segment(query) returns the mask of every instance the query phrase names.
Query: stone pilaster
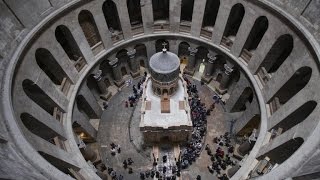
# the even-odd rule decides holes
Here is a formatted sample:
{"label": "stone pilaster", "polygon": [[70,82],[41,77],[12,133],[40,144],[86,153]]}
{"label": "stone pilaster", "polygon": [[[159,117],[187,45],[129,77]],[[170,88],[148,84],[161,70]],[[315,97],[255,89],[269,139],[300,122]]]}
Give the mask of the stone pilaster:
{"label": "stone pilaster", "polygon": [[115,83],[118,87],[122,86],[124,84],[124,80],[122,78],[121,69],[120,71],[120,66],[118,64],[118,58],[115,58],[115,59],[109,62],[109,63],[112,67],[113,75]]}
{"label": "stone pilaster", "polygon": [[195,71],[194,68],[194,67],[196,63],[196,61],[195,56],[198,51],[198,49],[196,48],[189,47],[188,50],[190,52],[188,60],[188,63],[185,69],[184,68],[184,73],[191,75],[193,75]]}
{"label": "stone pilaster", "polygon": [[127,54],[129,58],[129,62],[131,70],[131,74],[133,78],[138,77],[140,75],[139,66],[139,62],[137,62],[136,57],[136,50],[134,49],[129,51],[128,50]]}
{"label": "stone pilaster", "polygon": [[108,100],[111,96],[111,94],[108,90],[108,89],[106,85],[102,79],[102,72],[100,69],[99,71],[95,73],[94,78],[96,81],[100,91],[103,94],[100,97],[105,100]]}
{"label": "stone pilaster", "polygon": [[214,63],[217,59],[217,57],[209,53],[207,54],[208,60],[208,62],[205,68],[205,72],[201,79],[207,83],[209,83],[212,79],[212,75],[214,64]]}
{"label": "stone pilaster", "polygon": [[231,75],[233,71],[232,66],[231,68],[228,64],[224,64],[225,71],[224,72],[222,75],[222,76],[221,80],[220,85],[217,89],[219,93],[224,94],[226,92],[229,85],[231,79]]}

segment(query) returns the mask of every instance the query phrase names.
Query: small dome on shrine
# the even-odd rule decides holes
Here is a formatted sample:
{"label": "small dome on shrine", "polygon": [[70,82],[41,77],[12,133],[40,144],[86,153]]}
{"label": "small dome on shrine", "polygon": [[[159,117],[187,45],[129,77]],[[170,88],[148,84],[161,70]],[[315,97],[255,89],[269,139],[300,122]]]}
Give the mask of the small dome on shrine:
{"label": "small dome on shrine", "polygon": [[179,57],[175,54],[171,52],[168,51],[164,48],[162,51],[155,54],[150,58],[150,62],[149,63],[152,70],[158,73],[165,74],[171,73],[172,72],[176,70],[180,67],[180,62]]}

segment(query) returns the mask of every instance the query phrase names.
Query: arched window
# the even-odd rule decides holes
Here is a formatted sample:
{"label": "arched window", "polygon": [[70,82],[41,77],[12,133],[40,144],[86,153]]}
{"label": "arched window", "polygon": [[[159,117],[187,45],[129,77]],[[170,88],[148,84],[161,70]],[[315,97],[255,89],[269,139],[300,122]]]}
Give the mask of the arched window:
{"label": "arched window", "polygon": [[287,82],[281,87],[269,101],[268,103],[270,103],[271,113],[273,113],[278,109],[279,109],[281,105],[285,104],[287,102],[302,89],[304,88],[309,81],[311,77],[312,73],[312,69],[309,67],[302,67],[297,70]]}
{"label": "arched window", "polygon": [[169,0],[152,0],[152,4],[153,10],[154,21],[163,20],[164,20],[168,21],[169,19]]}
{"label": "arched window", "polygon": [[76,100],[77,105],[80,111],[85,113],[84,114],[90,119],[96,119],[101,118],[97,116],[95,112],[85,98],[81,95],[77,95]]}
{"label": "arched window", "polygon": [[102,8],[106,21],[108,27],[110,32],[112,33],[116,33],[116,31],[122,31],[122,30],[118,13],[116,5],[112,0],[106,0],[103,4]]}
{"label": "arched window", "polygon": [[126,49],[122,49],[119,51],[118,52],[116,55],[116,58],[118,58],[120,64],[124,64],[129,63],[129,56],[127,54],[128,51]]}
{"label": "arched window", "polygon": [[194,4],[194,0],[182,0],[181,9],[181,11],[180,22],[187,21],[191,22],[192,20],[193,10]]}
{"label": "arched window", "polygon": [[209,53],[208,49],[202,46],[200,46],[196,48],[198,49],[198,50],[195,56],[195,57],[198,63],[199,61],[199,63],[203,62],[204,61],[202,60],[207,61],[208,58],[207,55]]}
{"label": "arched window", "polygon": [[300,123],[304,121],[313,111],[317,105],[318,104],[314,101],[309,101],[305,103],[293,112],[280,122],[271,129],[273,129],[277,130],[278,128],[282,128],[282,133],[283,133]]}
{"label": "arched window", "polygon": [[28,79],[26,79],[22,82],[22,86],[24,91],[29,98],[50,114],[53,115],[55,110],[55,108],[59,108],[60,111],[63,111],[46,93],[36,84],[32,81]]}
{"label": "arched window", "polygon": [[227,22],[223,35],[223,38],[221,44],[227,47],[227,48],[231,48],[232,45],[235,39],[236,35],[238,31],[244,16],[245,12],[245,10],[242,4],[238,3],[233,6],[230,12]]}
{"label": "arched window", "polygon": [[298,137],[295,138],[290,140],[273,149],[262,156],[258,157],[259,161],[260,160],[267,156],[268,157],[270,158],[270,162],[273,164],[280,164],[287,160],[295,151],[299,149],[299,148],[304,142],[304,140],[302,138]]}
{"label": "arched window", "polygon": [[237,112],[246,110],[247,107],[246,106],[247,102],[251,103],[253,100],[253,92],[251,88],[250,87],[246,87],[243,91],[236,103],[234,105],[230,112]]}
{"label": "arched window", "polygon": [[220,4],[220,0],[207,0],[205,10],[202,24],[202,28],[208,28],[208,30],[212,31],[212,29],[215,24],[217,16],[219,9]]}
{"label": "arched window", "polygon": [[156,52],[158,52],[162,51],[162,50],[164,47],[164,45],[169,52],[169,42],[168,41],[163,39],[158,39],[160,40],[157,40],[155,44],[156,48]]}
{"label": "arched window", "polygon": [[94,74],[90,74],[87,78],[86,85],[87,83],[88,88],[89,88],[96,99],[98,101],[100,98],[101,91],[100,90],[96,80],[94,77]]}
{"label": "arched window", "polygon": [[142,17],[141,13],[140,0],[127,0],[127,5],[130,21],[130,25],[131,23],[132,28],[136,26],[142,26]]}
{"label": "arched window", "polygon": [[88,42],[94,53],[95,54],[99,53],[99,51],[94,51],[100,44],[103,48],[103,46],[99,32],[95,22],[92,14],[87,10],[83,10],[79,13],[78,20],[80,25]]}
{"label": "arched window", "polygon": [[246,60],[249,61],[252,55],[252,51],[254,51],[258,46],[261,40],[268,28],[268,19],[264,16],[260,16],[262,17],[257,18],[252,28],[246,41],[244,45],[243,50],[241,54],[241,57]]}
{"label": "arched window", "polygon": [[67,77],[66,73],[64,71],[52,55],[48,50],[43,48],[40,48],[36,50],[35,55],[36,61],[38,65],[46,74],[51,80],[54,84],[59,85],[63,84],[62,83]]}
{"label": "arched window", "polygon": [[62,47],[68,56],[70,60],[74,61],[74,65],[79,72],[82,68],[83,68],[86,63],[85,59],[84,59],[82,54],[79,48],[70,31],[66,26],[62,25],[61,25],[57,27],[55,31],[55,35],[56,39]]}
{"label": "arched window", "polygon": [[268,74],[273,73],[278,70],[278,69],[281,65],[287,58],[291,53],[293,48],[293,39],[291,35],[287,34],[280,36],[273,45],[263,61],[260,66],[260,67],[265,69]]}
{"label": "arched window", "polygon": [[146,46],[143,44],[138,44],[133,48],[136,50],[136,54],[137,58],[138,56],[142,56],[147,57],[147,53]]}
{"label": "arched window", "polygon": [[[61,139],[65,139],[65,138],[60,136],[60,134],[59,134],[50,128],[49,126],[38,120],[34,117],[28,113],[23,113],[19,116],[22,121],[24,125],[29,131],[47,141],[55,145],[57,144],[55,143]],[[55,140],[54,138],[59,138]]]}
{"label": "arched window", "polygon": [[178,55],[181,59],[183,56],[189,56],[189,53],[190,55],[188,48],[191,46],[186,42],[181,42],[179,45],[178,51]]}

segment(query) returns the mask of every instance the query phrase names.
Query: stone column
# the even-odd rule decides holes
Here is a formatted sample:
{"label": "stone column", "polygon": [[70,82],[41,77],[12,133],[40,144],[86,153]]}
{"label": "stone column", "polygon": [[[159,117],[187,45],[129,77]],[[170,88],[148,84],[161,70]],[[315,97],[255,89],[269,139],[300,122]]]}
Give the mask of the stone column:
{"label": "stone column", "polygon": [[131,74],[133,78],[134,76],[134,78],[139,76],[140,75],[139,68],[140,64],[139,66],[139,62],[136,61],[136,56],[135,58],[136,50],[134,49],[129,51],[128,50],[127,54],[129,57],[129,61],[131,69]]}
{"label": "stone column", "polygon": [[111,93],[109,92],[105,83],[103,82],[102,77],[102,70],[98,70],[100,71],[96,72],[94,76],[93,76],[97,83],[100,91],[103,94],[100,97],[105,100],[107,100],[111,97]]}
{"label": "stone column", "polygon": [[231,74],[233,70],[228,64],[224,64],[225,71],[224,72],[222,75],[222,76],[219,88],[216,89],[219,91],[219,93],[224,94],[226,92],[230,82],[231,78]]}
{"label": "stone column", "polygon": [[79,147],[81,153],[86,161],[89,161],[94,162],[96,160],[97,156],[96,152],[92,150],[93,149],[87,147],[83,141],[81,139]]}
{"label": "stone column", "polygon": [[115,58],[115,59],[109,62],[109,63],[112,67],[113,75],[115,82],[115,84],[119,87],[125,82],[123,81],[120,67],[118,65],[118,58]]}
{"label": "stone column", "polygon": [[242,156],[243,156],[249,153],[253,147],[255,143],[255,141],[248,142],[250,141],[248,140],[247,140],[238,147],[237,152],[238,153]]}
{"label": "stone column", "polygon": [[214,65],[214,63],[216,60],[217,59],[215,55],[214,57],[213,55],[209,53],[207,54],[208,60],[208,62],[205,68],[205,73],[202,77],[201,79],[207,83],[209,83],[212,79],[212,73]]}
{"label": "stone column", "polygon": [[227,176],[230,178],[239,170],[241,166],[238,164],[237,164],[231,168],[227,170]]}
{"label": "stone column", "polygon": [[188,50],[190,52],[188,60],[188,63],[184,71],[184,73],[191,75],[193,75],[195,70],[194,71],[194,67],[196,63],[196,61],[195,56],[198,50],[199,49],[195,48],[189,47]]}

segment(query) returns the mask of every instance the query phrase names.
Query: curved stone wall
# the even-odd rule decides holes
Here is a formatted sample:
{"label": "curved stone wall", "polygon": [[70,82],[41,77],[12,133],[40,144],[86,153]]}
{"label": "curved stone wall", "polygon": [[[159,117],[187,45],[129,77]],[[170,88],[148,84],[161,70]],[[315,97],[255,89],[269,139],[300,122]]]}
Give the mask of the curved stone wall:
{"label": "curved stone wall", "polygon": [[[13,163],[7,158],[1,158],[3,174],[7,178],[15,178],[22,175],[34,179],[70,179],[69,173],[76,178],[97,179],[98,177],[84,159],[78,147],[77,138],[74,134],[74,123],[82,127],[90,138],[94,139],[97,131],[84,119],[83,112],[90,118],[100,118],[101,109],[92,90],[88,85],[93,80],[108,82],[117,86],[123,86],[123,74],[138,75],[139,64],[148,67],[148,59],[158,50],[156,40],[163,39],[168,41],[170,51],[188,57],[187,73],[192,74],[204,63],[206,68],[202,80],[210,82],[212,78],[220,81],[216,91],[231,94],[225,106],[228,112],[243,112],[235,123],[234,130],[238,134],[255,116],[260,115],[259,136],[255,146],[238,172],[234,175],[234,179],[246,178],[255,162],[263,159],[267,156],[280,165],[260,178],[262,179],[295,177],[315,173],[320,170],[318,153],[320,129],[318,121],[319,108],[317,104],[319,100],[319,86],[317,82],[319,77],[319,45],[316,40],[319,30],[314,29],[317,23],[313,16],[314,8],[320,5],[313,2],[304,5],[298,3],[297,7],[304,7],[303,16],[314,25],[304,25],[303,18],[293,17],[274,4],[261,0],[256,2],[237,0],[222,0],[216,10],[216,22],[202,23],[206,17],[206,0],[195,1],[192,18],[180,22],[180,0],[169,1],[169,18],[164,13],[153,22],[152,1],[141,1],[141,21],[137,25],[131,21],[126,1],[107,2],[99,1],[82,2],[76,1],[49,1],[38,3],[35,11],[26,15],[26,11],[13,1],[4,1],[0,3],[4,19],[2,33],[6,34],[1,41],[3,50],[1,54],[3,79],[1,85],[1,138],[1,151],[13,156]],[[107,9],[116,6],[119,21],[110,23]],[[92,79],[91,75],[97,75],[98,69],[102,71],[101,78]],[[23,170],[14,174],[10,170],[16,166]],[[281,160],[275,160],[279,152],[286,156]],[[86,104],[91,111],[85,112],[80,104]],[[280,128],[282,132],[275,135],[271,133]],[[33,5],[31,1],[25,4],[26,8]],[[284,147],[293,146],[294,151]]]}

